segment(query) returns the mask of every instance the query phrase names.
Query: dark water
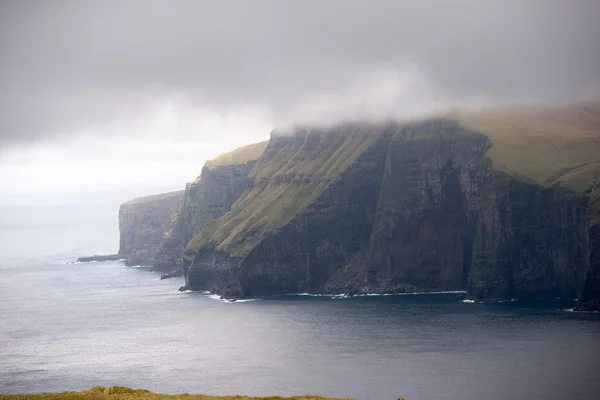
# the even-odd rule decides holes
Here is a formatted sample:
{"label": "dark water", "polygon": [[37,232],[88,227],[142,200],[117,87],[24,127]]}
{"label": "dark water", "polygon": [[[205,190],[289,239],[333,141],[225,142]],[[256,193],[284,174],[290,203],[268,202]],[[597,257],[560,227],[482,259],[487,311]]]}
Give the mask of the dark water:
{"label": "dark water", "polygon": [[158,281],[158,276],[143,268],[128,268],[116,263],[64,264],[79,255],[115,251],[117,238],[114,210],[82,211],[80,216],[62,225],[59,209],[40,224],[37,216],[27,224],[14,222],[32,216],[5,213],[0,222],[0,393],[78,390],[97,385],[123,385],[170,393],[185,392],[217,394],[286,395],[309,393],[330,396],[348,396],[366,399],[395,399],[400,396],[410,399],[600,399],[600,315],[566,312],[573,302],[504,303],[487,305],[462,303],[463,294],[379,296],[344,299],[303,296],[284,296],[230,304],[198,293],[177,293],[181,280]]}

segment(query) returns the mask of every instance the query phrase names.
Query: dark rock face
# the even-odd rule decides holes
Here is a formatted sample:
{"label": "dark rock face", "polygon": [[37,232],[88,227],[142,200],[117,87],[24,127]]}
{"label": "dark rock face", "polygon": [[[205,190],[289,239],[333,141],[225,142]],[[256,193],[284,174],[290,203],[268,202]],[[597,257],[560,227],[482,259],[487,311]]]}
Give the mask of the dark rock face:
{"label": "dark rock face", "polygon": [[[251,187],[269,184],[275,194],[281,185],[301,187],[314,180],[320,180],[323,190],[282,226],[264,224],[244,225],[242,239],[220,241],[215,235],[184,261],[187,289],[208,290],[230,298],[299,292],[347,293],[467,290],[469,297],[479,300],[499,300],[534,297],[575,297],[591,262],[597,266],[598,253],[589,258],[586,201],[563,188],[545,188],[518,180],[495,170],[486,156],[490,143],[484,135],[469,131],[450,120],[433,120],[402,126],[393,123],[373,125],[368,131],[376,138],[354,161],[335,176],[293,173],[295,166],[287,165],[284,173],[252,179]],[[277,149],[270,144],[266,151],[281,156],[285,149],[293,147],[295,153],[288,164],[306,165],[314,156],[309,150],[315,135],[302,135],[285,139],[277,138]],[[600,268],[588,273],[586,293],[597,297]],[[348,132],[333,131],[324,133],[330,141]],[[231,220],[224,225],[232,232],[241,229]],[[598,236],[592,237],[592,248],[597,249]],[[243,194],[237,204],[248,205]]]}
{"label": "dark rock face", "polygon": [[220,217],[228,211],[250,183],[248,176],[257,161],[253,160],[240,164],[217,166],[212,168],[204,167],[199,181],[187,184],[183,197],[172,216],[172,221],[157,249],[154,259],[155,268],[163,270],[181,269],[183,265],[183,252],[186,244],[203,229],[206,223]]}
{"label": "dark rock face", "polygon": [[579,299],[579,304],[576,310],[581,311],[591,311],[600,312],[600,225],[596,225],[590,228],[589,243],[590,248],[589,263],[589,268],[586,272],[586,274]]}
{"label": "dark rock face", "polygon": [[477,214],[476,201],[484,168],[484,155],[489,145],[486,138],[482,135],[466,132],[450,121],[431,121],[406,126],[391,141],[387,155],[377,206],[377,211],[370,240],[363,252],[350,266],[349,271],[354,277],[353,281],[348,281],[348,274],[341,271],[330,283],[330,290],[342,289],[351,282],[351,287],[364,292],[398,292],[460,290],[465,288],[468,274]]}
{"label": "dark rock face", "polygon": [[[233,257],[209,245],[202,249],[193,264],[186,260],[188,286],[192,289],[210,290],[229,298],[237,298],[278,293],[290,293],[302,291],[321,292],[329,277],[359,249],[368,240],[375,211],[379,184],[389,142],[397,126],[392,124],[381,132],[377,132],[380,136],[359,158],[356,164],[337,177],[275,176],[271,179],[275,193],[283,186],[301,187],[308,178],[311,182],[319,181],[328,187],[307,208],[278,230],[271,232],[245,257]],[[284,149],[299,138],[287,137],[276,145],[280,149]],[[337,132],[326,140],[336,141],[335,136],[342,137],[346,132]],[[303,138],[309,142],[314,139],[309,135]],[[273,153],[280,154],[282,150],[270,149]],[[255,186],[269,183],[255,182]],[[255,235],[251,229],[246,235]],[[312,142],[307,147],[312,148]]]}
{"label": "dark rock face", "polygon": [[171,216],[182,196],[183,192],[173,192],[129,201],[121,205],[119,211],[120,246],[118,256],[126,259],[126,265],[154,265],[154,255],[161,241],[171,222]]}
{"label": "dark rock face", "polygon": [[469,295],[477,300],[542,297],[549,298],[563,297],[576,298],[579,283],[588,263],[586,199],[578,199],[563,188],[545,188],[511,180],[499,173],[495,173],[492,190],[484,190],[481,204],[486,206],[479,213],[469,285]]}

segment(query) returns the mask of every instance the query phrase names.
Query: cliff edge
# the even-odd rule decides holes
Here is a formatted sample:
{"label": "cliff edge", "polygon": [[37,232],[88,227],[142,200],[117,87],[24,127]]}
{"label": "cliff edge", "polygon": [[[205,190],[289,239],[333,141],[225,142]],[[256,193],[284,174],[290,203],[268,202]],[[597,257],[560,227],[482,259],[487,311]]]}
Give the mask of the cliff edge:
{"label": "cliff edge", "polygon": [[126,260],[126,265],[141,265],[154,266],[154,255],[161,241],[171,222],[171,216],[183,195],[183,191],[177,191],[133,199],[121,204],[119,212],[120,245],[118,255]]}
{"label": "cliff edge", "polygon": [[203,168],[200,176],[193,182],[187,184],[183,195],[171,217],[170,223],[157,247],[153,262],[157,269],[166,270],[181,270],[183,263],[183,254],[186,244],[203,229],[206,224],[220,217],[230,210],[232,206],[249,186],[249,175],[261,155],[266,147],[267,142],[260,142],[239,148],[207,162]]}
{"label": "cliff edge", "polygon": [[208,290],[230,298],[296,292],[344,292],[348,293],[465,290],[472,299],[485,301],[535,297],[579,297],[583,304],[593,304],[599,285],[596,196],[600,166],[600,107],[595,103],[568,107],[511,109],[449,115],[444,118],[403,124],[395,122],[343,124],[328,128],[303,127],[291,132],[273,134],[264,152],[250,172],[243,191],[228,212],[205,220],[203,228],[187,243],[183,263],[188,289]]}

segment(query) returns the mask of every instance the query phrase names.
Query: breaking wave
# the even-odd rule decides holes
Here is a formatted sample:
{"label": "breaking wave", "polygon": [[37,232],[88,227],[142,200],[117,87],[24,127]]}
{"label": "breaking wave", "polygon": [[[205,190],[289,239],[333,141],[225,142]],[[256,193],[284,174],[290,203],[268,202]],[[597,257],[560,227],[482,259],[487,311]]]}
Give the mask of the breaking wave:
{"label": "breaking wave", "polygon": [[214,294],[207,293],[203,295],[210,299],[215,300],[226,303],[241,303],[255,301],[260,300],[256,298],[250,299],[243,299],[237,300],[225,299],[221,298],[221,296]]}
{"label": "breaking wave", "polygon": [[322,294],[303,292],[305,293],[293,293],[285,294],[285,296],[299,296],[322,297],[326,297],[334,299],[339,299],[357,297],[389,296],[399,296],[420,295],[443,294],[466,294],[466,291],[435,291],[431,292],[416,292],[394,293],[362,293],[354,295],[351,295],[347,293],[329,294]]}
{"label": "breaking wave", "polygon": [[575,308],[567,308],[569,309],[564,309],[560,311],[567,312],[575,313],[588,314],[600,314],[600,311],[589,311],[579,310],[575,310]]}

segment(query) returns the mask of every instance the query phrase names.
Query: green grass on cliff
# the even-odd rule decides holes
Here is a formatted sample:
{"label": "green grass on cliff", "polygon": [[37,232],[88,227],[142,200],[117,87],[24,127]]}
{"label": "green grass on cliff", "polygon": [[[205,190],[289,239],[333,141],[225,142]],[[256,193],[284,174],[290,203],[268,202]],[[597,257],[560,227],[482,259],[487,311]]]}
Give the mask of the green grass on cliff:
{"label": "green grass on cliff", "polygon": [[[171,395],[154,393],[141,389],[132,389],[115,386],[110,388],[99,387],[95,387],[90,390],[78,392],[45,393],[39,394],[9,395],[0,395],[0,400],[184,400],[284,400],[326,400],[329,398],[307,395],[302,396],[284,397],[275,396],[269,397],[253,397],[237,395],[235,396],[218,396],[183,394]],[[338,400],[353,400],[348,398]]]}
{"label": "green grass on cliff", "polygon": [[273,138],[250,176],[255,179],[255,185],[241,196],[228,213],[210,224],[188,244],[186,254],[190,255],[198,252],[200,248],[210,242],[215,243],[219,249],[233,256],[242,257],[248,254],[263,238],[265,233],[282,227],[316,198],[325,188],[331,179],[345,170],[378,136],[358,129],[347,133],[325,133],[317,137],[310,137],[306,140],[298,140],[288,137]]}
{"label": "green grass on cliff", "polygon": [[[372,142],[377,135],[365,135],[359,125],[352,125],[352,129],[345,127],[334,128],[344,134],[311,135],[309,130],[305,140],[283,137],[273,137],[251,174],[255,184],[234,205],[229,213],[214,221],[188,244],[186,255],[191,258],[203,246],[210,243],[232,256],[244,257],[264,238],[265,233],[281,228],[315,199],[326,188],[328,180],[345,170]],[[460,112],[445,117],[456,119],[466,128],[483,133],[490,138],[492,145],[487,154],[496,168],[522,180],[549,186],[560,184],[582,194],[600,183],[600,101],[568,106],[507,108],[473,112]],[[591,212],[590,218],[598,218]]]}
{"label": "green grass on cliff", "polygon": [[488,152],[495,168],[513,175],[547,186],[560,183],[578,192],[583,192],[597,183],[600,171],[600,100],[576,105],[560,106],[508,108],[466,113],[458,113],[454,115],[466,128],[483,133],[491,139],[493,145]]}
{"label": "green grass on cliff", "polygon": [[252,144],[238,148],[230,152],[226,153],[206,162],[205,165],[207,168],[212,169],[221,166],[227,165],[242,164],[252,160],[258,160],[267,146],[268,141],[258,143]]}
{"label": "green grass on cliff", "polygon": [[175,191],[171,192],[142,197],[135,198],[124,203],[121,205],[133,205],[146,203],[150,203],[156,201],[167,199],[173,197],[182,196],[185,191]]}

